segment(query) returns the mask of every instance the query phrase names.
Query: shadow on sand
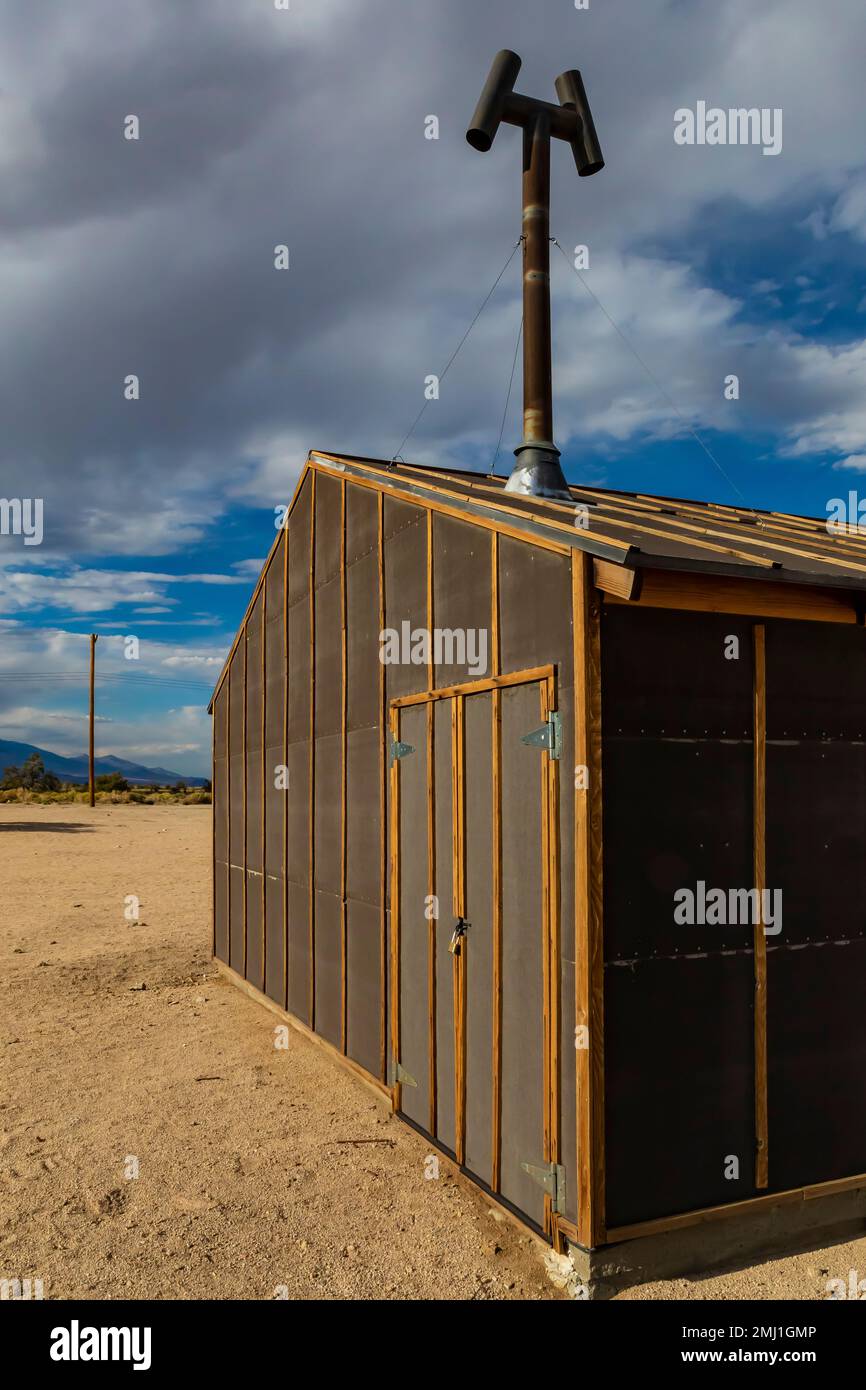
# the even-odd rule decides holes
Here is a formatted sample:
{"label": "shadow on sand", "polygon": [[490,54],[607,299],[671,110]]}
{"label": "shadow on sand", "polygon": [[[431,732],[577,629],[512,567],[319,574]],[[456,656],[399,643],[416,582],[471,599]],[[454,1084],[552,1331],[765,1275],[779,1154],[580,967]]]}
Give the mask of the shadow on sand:
{"label": "shadow on sand", "polygon": [[92,832],[93,826],[85,823],[73,822],[28,821],[16,822],[6,822],[0,821],[0,832],[12,831],[31,832],[66,832],[73,833],[81,831]]}

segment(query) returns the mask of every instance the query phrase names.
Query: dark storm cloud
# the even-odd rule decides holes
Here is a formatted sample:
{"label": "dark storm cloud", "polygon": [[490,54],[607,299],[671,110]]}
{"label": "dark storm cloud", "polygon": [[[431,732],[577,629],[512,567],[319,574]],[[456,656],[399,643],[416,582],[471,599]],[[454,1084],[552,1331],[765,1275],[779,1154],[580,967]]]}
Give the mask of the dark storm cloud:
{"label": "dark storm cloud", "polygon": [[[658,323],[663,370],[687,391],[700,392],[698,366],[716,379],[737,342],[734,302],[708,304],[681,266],[667,280],[647,248],[691,226],[702,209],[725,194],[758,209],[804,185],[832,200],[859,154],[857,47],[843,28],[825,33],[808,4],[673,4],[594,4],[583,14],[567,0],[437,0],[293,0],[290,13],[276,12],[269,0],[56,0],[34,6],[0,3],[0,177],[2,181],[2,462],[5,492],[46,498],[46,550],[159,554],[202,536],[232,497],[282,501],[302,456],[314,445],[390,455],[418,410],[424,375],[440,369],[519,233],[518,136],[508,129],[484,159],[468,149],[462,134],[494,50],[511,45],[526,58],[519,87],[552,98],[555,73],[573,64],[584,67],[609,166],[599,179],[577,184],[567,149],[555,150],[554,225],[567,246],[585,240],[610,260],[605,288],[640,337]],[[444,400],[427,412],[418,451],[495,438],[517,322],[517,275],[504,285]],[[655,416],[616,412],[629,379],[607,326],[592,324],[572,285],[558,304],[561,377],[576,405],[561,412],[562,433],[587,427],[580,384],[592,382],[596,426],[618,437]],[[702,97],[733,104],[785,106],[786,155],[762,160],[759,151],[682,151],[672,144],[673,110]],[[791,427],[791,344],[780,368],[765,350],[755,370],[772,419]],[[141,140],[123,140],[123,119],[132,112],[141,120]],[[292,270],[273,270],[274,245],[291,247]],[[832,94],[833,142],[827,139],[828,107],[814,96],[815,71],[826,99]],[[122,399],[126,374],[141,377],[141,401]],[[859,4],[847,0],[835,12],[860,29]],[[440,116],[441,140],[424,141],[427,114]]]}

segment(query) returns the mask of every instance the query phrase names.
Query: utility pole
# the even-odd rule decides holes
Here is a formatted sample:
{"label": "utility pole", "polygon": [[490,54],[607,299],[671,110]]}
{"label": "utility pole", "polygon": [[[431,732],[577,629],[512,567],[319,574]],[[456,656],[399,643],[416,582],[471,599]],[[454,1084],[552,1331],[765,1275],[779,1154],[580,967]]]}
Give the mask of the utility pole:
{"label": "utility pole", "polygon": [[90,634],[90,691],[89,714],[89,803],[91,807],[95,807],[94,731],[95,715],[95,646],[98,639],[97,634]]}
{"label": "utility pole", "polygon": [[605,166],[582,79],[575,69],[559,75],[555,84],[560,106],[523,96],[512,90],[522,64],[517,54],[505,49],[496,56],[467,134],[468,143],[481,152],[488,152],[502,121],[523,128],[523,212],[522,217],[524,332],[524,431],[522,443],[514,450],[517,462],[505,490],[531,495],[572,500],[559,462],[560,452],[553,440],[550,283],[550,142],[552,137],[571,143],[578,173],[582,178],[597,173]]}

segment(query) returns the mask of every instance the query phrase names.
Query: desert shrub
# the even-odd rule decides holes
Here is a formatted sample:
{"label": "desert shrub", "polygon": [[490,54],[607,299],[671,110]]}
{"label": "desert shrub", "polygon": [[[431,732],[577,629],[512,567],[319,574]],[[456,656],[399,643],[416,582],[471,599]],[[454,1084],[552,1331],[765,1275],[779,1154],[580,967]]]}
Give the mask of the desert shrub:
{"label": "desert shrub", "polygon": [[42,760],[38,753],[34,753],[27,758],[22,767],[8,766],[3,770],[3,776],[0,785],[4,790],[21,789],[32,791],[60,791],[62,783],[56,774],[46,771]]}
{"label": "desert shrub", "polygon": [[113,772],[112,773],[100,774],[95,778],[95,789],[99,791],[124,792],[129,789],[129,784],[119,772]]}

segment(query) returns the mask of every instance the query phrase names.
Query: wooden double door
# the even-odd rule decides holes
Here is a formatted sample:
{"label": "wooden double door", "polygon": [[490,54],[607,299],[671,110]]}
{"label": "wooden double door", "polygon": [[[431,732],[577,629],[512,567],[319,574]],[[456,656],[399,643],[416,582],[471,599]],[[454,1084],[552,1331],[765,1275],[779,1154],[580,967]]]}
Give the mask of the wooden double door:
{"label": "wooden double door", "polygon": [[390,710],[391,804],[391,1052],[395,1110],[458,1162],[466,1173],[541,1231],[552,1234],[552,1211],[563,1208],[562,1171],[558,1166],[558,1049],[557,814],[558,724],[553,670],[543,668],[395,700]]}

